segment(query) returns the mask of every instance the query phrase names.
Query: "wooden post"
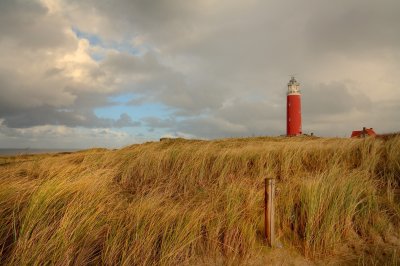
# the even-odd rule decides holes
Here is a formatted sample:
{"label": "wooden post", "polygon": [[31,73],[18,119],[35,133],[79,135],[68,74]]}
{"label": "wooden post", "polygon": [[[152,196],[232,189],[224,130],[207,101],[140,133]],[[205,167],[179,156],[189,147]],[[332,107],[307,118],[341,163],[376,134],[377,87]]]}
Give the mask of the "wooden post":
{"label": "wooden post", "polygon": [[265,181],[265,236],[268,243],[271,247],[275,247],[275,227],[274,229],[275,219],[274,215],[275,213],[274,205],[275,197],[275,179],[273,178],[266,178]]}

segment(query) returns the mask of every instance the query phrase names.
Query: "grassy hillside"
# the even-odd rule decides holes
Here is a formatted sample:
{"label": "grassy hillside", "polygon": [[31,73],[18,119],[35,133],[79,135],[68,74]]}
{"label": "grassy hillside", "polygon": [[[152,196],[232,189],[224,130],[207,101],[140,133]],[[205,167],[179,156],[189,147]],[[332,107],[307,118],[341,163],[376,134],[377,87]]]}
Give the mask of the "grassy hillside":
{"label": "grassy hillside", "polygon": [[208,141],[168,140],[131,146],[118,150],[95,149],[67,154],[9,157],[0,158],[0,264],[22,265],[63,264],[122,264],[129,265],[210,263],[254,263],[254,258],[268,258],[269,251],[263,239],[263,186],[265,177],[277,177],[277,235],[284,248],[293,250],[312,260],[354,253],[359,254],[358,263],[383,262],[395,265],[399,252],[400,205],[397,193],[400,182],[400,136],[388,140],[374,139],[325,139],[300,137],[296,138],[255,138]]}

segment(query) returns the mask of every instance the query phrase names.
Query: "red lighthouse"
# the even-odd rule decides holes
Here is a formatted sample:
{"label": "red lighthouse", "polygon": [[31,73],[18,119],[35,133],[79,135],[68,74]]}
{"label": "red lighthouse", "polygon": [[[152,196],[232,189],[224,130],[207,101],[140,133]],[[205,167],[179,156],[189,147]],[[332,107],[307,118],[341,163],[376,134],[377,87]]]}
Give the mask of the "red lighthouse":
{"label": "red lighthouse", "polygon": [[301,107],[301,95],[299,87],[300,85],[293,76],[288,84],[287,101],[287,136],[293,136],[302,135]]}

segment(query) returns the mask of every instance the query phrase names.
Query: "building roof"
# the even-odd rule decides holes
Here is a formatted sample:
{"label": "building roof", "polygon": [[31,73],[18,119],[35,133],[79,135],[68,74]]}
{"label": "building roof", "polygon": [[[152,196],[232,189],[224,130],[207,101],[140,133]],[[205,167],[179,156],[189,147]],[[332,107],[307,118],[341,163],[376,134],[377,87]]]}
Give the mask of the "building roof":
{"label": "building roof", "polygon": [[354,138],[359,138],[363,137],[372,136],[374,137],[377,136],[376,132],[372,129],[374,128],[365,128],[362,130],[356,131],[352,131],[351,137]]}

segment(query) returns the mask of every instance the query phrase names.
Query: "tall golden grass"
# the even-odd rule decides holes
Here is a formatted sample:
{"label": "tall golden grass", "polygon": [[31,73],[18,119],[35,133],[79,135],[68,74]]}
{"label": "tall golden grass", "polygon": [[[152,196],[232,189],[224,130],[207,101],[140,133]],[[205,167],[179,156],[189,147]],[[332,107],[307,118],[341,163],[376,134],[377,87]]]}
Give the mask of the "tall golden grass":
{"label": "tall golden grass", "polygon": [[229,139],[213,141],[171,140],[134,145],[118,150],[95,149],[67,154],[32,156],[17,159],[3,158],[0,168],[0,264],[18,265],[71,264],[143,265],[156,264],[163,265],[196,263],[212,259],[243,263],[265,251],[263,235],[263,182],[265,177],[277,177],[277,235],[280,242],[297,250],[306,256],[312,258],[332,253],[335,248],[353,241],[370,241],[399,235],[400,207],[395,192],[400,183],[400,136],[387,140],[365,139],[274,138]]}

